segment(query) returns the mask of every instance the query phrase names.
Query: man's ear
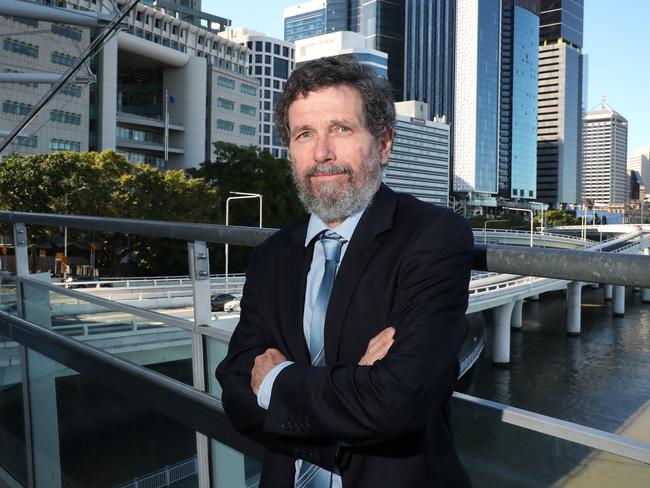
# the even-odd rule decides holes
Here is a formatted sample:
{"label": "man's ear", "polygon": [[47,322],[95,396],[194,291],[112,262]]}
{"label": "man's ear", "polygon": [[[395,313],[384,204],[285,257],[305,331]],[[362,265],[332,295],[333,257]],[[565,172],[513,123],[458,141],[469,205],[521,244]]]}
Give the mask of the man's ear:
{"label": "man's ear", "polygon": [[389,128],[379,140],[379,157],[381,166],[387,166],[389,158],[391,152],[395,133],[393,128]]}

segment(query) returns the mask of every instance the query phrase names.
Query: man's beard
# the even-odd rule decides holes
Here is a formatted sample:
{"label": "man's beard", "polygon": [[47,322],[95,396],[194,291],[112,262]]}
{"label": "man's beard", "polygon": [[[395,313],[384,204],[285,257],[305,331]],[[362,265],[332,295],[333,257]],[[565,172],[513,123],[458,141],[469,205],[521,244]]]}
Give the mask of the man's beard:
{"label": "man's beard", "polygon": [[[379,187],[381,180],[381,169],[378,150],[373,149],[363,163],[360,169],[355,172],[348,164],[325,163],[317,164],[305,171],[304,175],[297,175],[294,164],[292,166],[292,175],[301,201],[307,210],[322,219],[325,223],[339,222],[368,205]],[[314,185],[310,177],[319,174],[340,174],[346,174],[346,178],[339,178]]]}

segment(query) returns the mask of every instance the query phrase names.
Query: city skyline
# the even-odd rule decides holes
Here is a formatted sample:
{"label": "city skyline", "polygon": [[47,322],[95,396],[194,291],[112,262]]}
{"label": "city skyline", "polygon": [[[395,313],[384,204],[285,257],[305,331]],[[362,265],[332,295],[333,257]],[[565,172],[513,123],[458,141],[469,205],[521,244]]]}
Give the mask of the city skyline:
{"label": "city skyline", "polygon": [[[587,0],[585,4],[584,23],[584,44],[583,53],[588,55],[588,100],[586,109],[590,110],[600,104],[602,95],[607,97],[607,103],[629,120],[628,151],[631,155],[639,147],[650,145],[650,101],[645,88],[646,80],[650,78],[650,67],[644,62],[646,42],[644,38],[645,26],[650,15],[650,3],[640,0],[628,0],[617,5],[618,9],[611,9],[611,3],[604,0]],[[244,3],[228,3],[215,0],[203,0],[203,10],[231,19],[233,27],[248,27],[282,39],[283,35],[283,25],[282,16],[284,8],[301,2],[289,0],[254,0]]]}

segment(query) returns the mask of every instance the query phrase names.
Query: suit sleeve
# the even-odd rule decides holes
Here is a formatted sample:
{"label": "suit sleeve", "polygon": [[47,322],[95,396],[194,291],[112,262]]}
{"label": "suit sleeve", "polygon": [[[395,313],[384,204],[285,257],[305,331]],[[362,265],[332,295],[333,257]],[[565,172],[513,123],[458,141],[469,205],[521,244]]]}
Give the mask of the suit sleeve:
{"label": "suit sleeve", "polygon": [[[458,360],[457,356],[464,336],[462,321],[468,303],[468,285],[471,269],[473,246],[471,230],[464,219],[449,213],[424,226],[411,240],[397,265],[399,269],[391,317],[396,328],[395,342],[384,359],[371,366],[336,364],[321,368],[293,364],[284,369],[276,379],[264,427],[267,432],[313,439],[332,439],[354,444],[381,442],[393,436],[414,431],[424,426],[427,418],[450,395]],[[294,428],[296,418],[302,418],[303,429]]]}
{"label": "suit sleeve", "polygon": [[251,388],[251,373],[255,357],[263,353],[268,347],[279,347],[272,343],[266,330],[263,311],[260,307],[265,284],[258,274],[256,263],[259,257],[256,249],[251,255],[242,297],[240,320],[231,338],[226,357],[216,369],[215,374],[222,388],[222,402],[226,415],[237,431],[273,451],[310,461],[331,470],[335,467],[336,447],[334,442],[318,443],[290,438],[279,434],[265,432],[263,427],[266,419],[266,411],[258,405],[257,398]]}

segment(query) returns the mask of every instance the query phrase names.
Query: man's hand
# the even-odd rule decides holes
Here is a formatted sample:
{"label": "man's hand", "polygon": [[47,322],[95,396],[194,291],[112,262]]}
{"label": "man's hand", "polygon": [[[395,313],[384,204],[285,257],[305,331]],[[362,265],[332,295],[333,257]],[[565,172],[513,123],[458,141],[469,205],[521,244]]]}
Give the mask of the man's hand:
{"label": "man's hand", "polygon": [[394,341],[395,328],[391,327],[387,327],[370,340],[365,353],[358,364],[362,366],[372,366],[377,361],[384,358],[387,354]]}
{"label": "man's hand", "polygon": [[254,362],[254,366],[251,372],[251,387],[255,395],[257,395],[261,384],[266,376],[274,367],[287,359],[280,351],[274,348],[269,348],[262,354],[257,356]]}

